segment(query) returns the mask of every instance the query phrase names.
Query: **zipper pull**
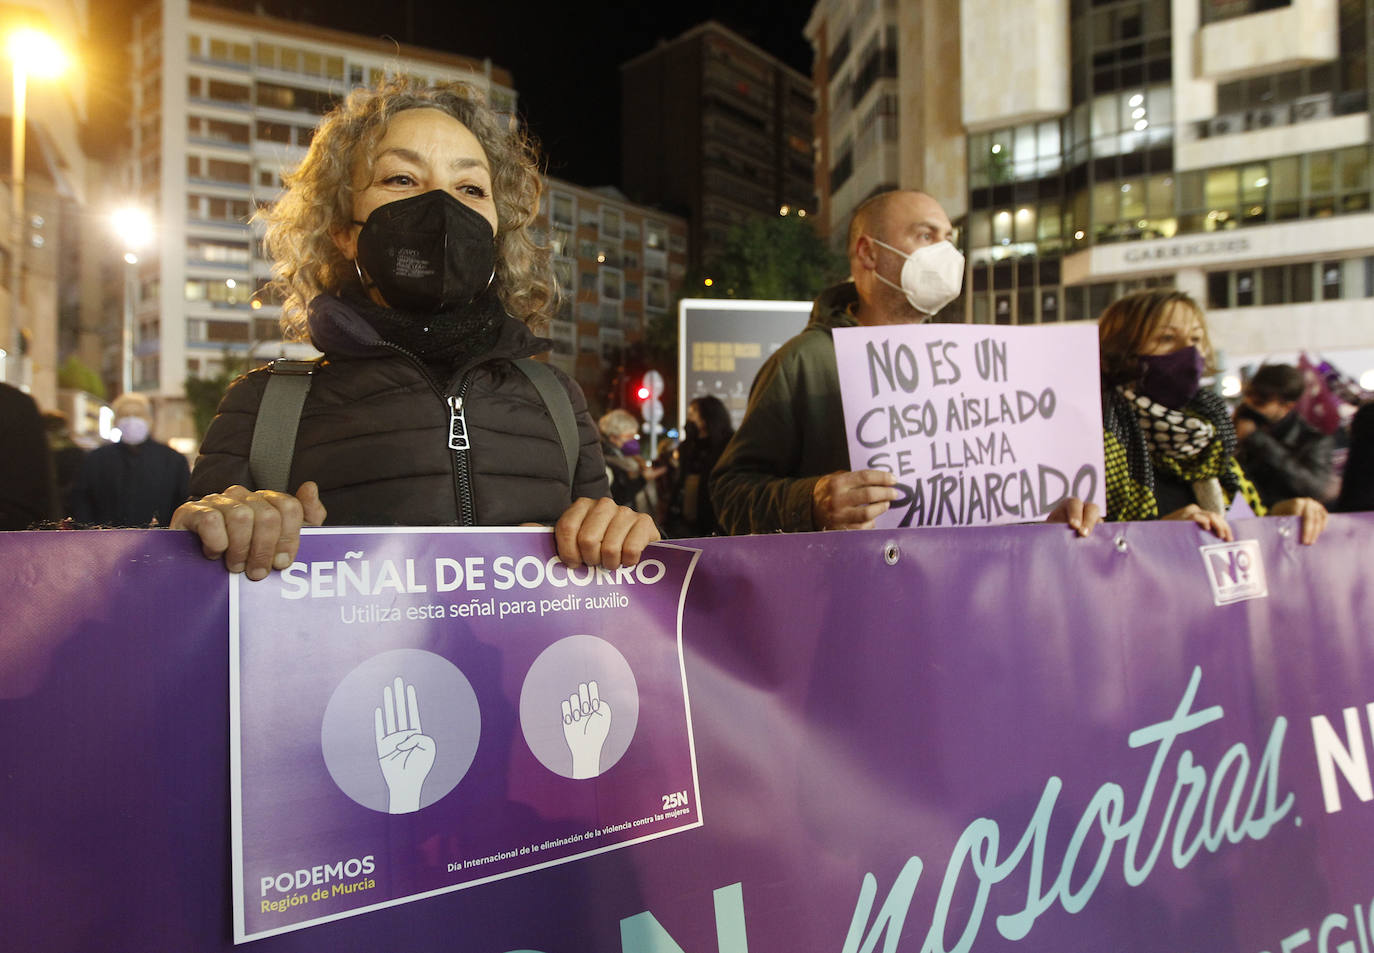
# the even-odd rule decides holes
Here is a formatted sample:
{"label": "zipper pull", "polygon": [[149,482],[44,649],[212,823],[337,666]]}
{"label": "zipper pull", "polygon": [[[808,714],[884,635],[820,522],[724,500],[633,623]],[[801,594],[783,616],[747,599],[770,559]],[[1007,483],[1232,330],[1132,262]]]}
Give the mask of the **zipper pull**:
{"label": "zipper pull", "polygon": [[451,450],[468,450],[470,446],[464,414],[463,401],[462,396],[448,396],[447,401],[450,411],[450,429],[448,445]]}

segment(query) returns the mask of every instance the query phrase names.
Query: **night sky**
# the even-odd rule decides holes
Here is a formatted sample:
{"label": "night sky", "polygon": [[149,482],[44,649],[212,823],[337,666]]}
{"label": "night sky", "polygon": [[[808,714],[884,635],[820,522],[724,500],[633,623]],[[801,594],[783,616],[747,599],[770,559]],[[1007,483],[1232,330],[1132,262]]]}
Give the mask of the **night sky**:
{"label": "night sky", "polygon": [[[807,76],[813,53],[801,31],[814,5],[813,0],[686,0],[624,4],[627,8],[545,0],[482,0],[478,3],[438,3],[428,0],[222,0],[215,5],[268,14],[375,37],[380,36],[493,61],[512,72],[522,114],[543,147],[552,174],[584,186],[620,184],[619,65],[706,20],[715,19]],[[119,45],[128,34],[128,17],[140,0],[103,0],[92,5],[94,36],[113,48],[105,57],[111,79],[118,76]],[[93,49],[92,67],[101,56]]]}

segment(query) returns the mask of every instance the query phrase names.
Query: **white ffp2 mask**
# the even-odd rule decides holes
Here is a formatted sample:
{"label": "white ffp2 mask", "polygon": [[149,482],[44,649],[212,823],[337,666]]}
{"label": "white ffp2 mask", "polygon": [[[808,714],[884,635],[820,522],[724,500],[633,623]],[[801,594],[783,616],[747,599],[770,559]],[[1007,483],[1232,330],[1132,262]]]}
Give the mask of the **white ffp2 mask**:
{"label": "white ffp2 mask", "polygon": [[928,315],[934,315],[960,295],[964,273],[965,258],[947,239],[919,248],[909,255],[894,247],[869,235],[872,241],[906,259],[900,275],[901,285],[894,284],[875,270],[875,276],[884,283],[901,291],[915,310]]}

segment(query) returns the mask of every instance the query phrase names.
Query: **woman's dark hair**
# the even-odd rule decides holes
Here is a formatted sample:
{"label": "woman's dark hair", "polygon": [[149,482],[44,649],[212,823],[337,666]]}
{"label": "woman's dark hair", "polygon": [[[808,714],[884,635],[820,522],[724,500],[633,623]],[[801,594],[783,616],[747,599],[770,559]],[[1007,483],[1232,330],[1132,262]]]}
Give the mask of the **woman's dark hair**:
{"label": "woman's dark hair", "polygon": [[705,395],[691,400],[691,406],[695,407],[705,424],[705,431],[700,437],[713,448],[723,449],[733,435],[734,431],[730,414],[723,402],[713,395]]}
{"label": "woman's dark hair", "polygon": [[1296,403],[1301,397],[1306,386],[1302,372],[1296,367],[1286,364],[1265,364],[1258,369],[1246,385],[1245,392],[1262,404],[1274,399],[1287,403]]}

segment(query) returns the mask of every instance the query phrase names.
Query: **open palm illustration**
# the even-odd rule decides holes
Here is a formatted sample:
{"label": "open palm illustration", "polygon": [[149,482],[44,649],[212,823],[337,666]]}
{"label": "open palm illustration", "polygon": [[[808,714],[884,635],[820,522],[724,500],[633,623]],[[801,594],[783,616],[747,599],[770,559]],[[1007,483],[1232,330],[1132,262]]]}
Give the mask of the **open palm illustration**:
{"label": "open palm illustration", "polygon": [[612,715],[609,703],[599,697],[598,683],[594,680],[578,685],[578,691],[561,702],[561,708],[564,736],[572,755],[572,778],[585,779],[596,777],[600,772],[600,755],[610,729]]}
{"label": "open palm illustration", "polygon": [[422,785],[435,763],[436,747],[434,739],[422,733],[418,703],[414,685],[405,686],[402,677],[396,676],[393,686],[384,687],[382,707],[374,709],[374,724],[378,758],[389,795],[389,814],[411,813],[419,810]]}

